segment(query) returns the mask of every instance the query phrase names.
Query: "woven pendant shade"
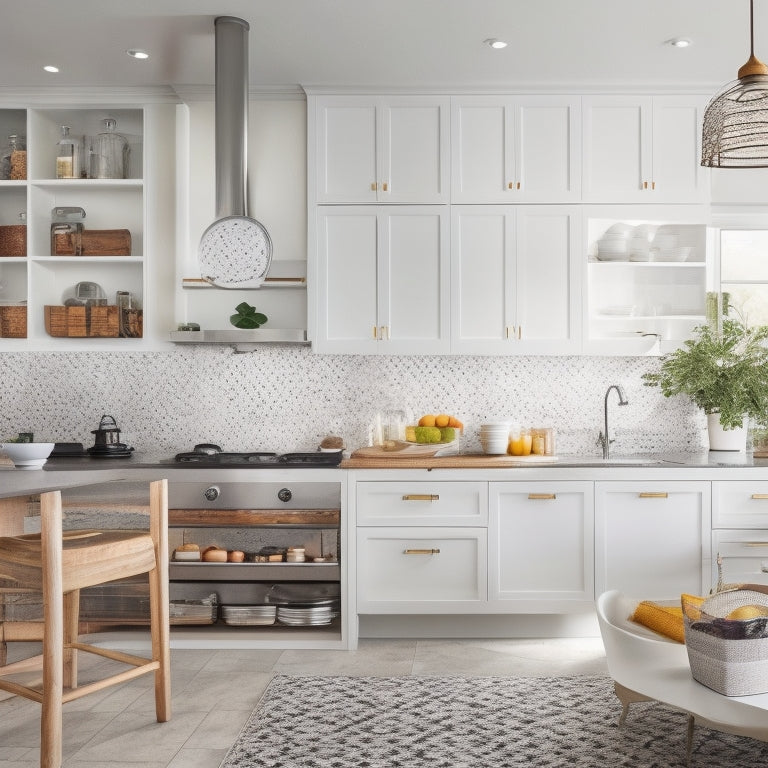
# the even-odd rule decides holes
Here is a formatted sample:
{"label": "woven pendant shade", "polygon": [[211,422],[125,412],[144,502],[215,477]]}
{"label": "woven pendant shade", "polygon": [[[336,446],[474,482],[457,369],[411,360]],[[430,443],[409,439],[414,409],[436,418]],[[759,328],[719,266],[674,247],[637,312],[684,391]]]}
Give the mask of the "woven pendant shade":
{"label": "woven pendant shade", "polygon": [[725,86],[710,102],[705,112],[702,133],[702,152],[701,165],[709,167],[732,168],[753,168],[768,167],[768,67],[754,56],[753,0],[750,0],[750,19],[751,51],[749,60],[738,70],[738,79]]}

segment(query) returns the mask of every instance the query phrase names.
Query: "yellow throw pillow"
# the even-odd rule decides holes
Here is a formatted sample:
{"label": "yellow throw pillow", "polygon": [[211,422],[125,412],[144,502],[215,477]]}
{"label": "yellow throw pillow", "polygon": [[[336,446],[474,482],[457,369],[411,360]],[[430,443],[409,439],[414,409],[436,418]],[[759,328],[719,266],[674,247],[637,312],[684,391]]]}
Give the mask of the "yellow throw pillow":
{"label": "yellow throw pillow", "polygon": [[684,629],[682,613],[682,608],[678,606],[664,606],[651,601],[641,601],[632,615],[631,620],[680,643],[684,643]]}

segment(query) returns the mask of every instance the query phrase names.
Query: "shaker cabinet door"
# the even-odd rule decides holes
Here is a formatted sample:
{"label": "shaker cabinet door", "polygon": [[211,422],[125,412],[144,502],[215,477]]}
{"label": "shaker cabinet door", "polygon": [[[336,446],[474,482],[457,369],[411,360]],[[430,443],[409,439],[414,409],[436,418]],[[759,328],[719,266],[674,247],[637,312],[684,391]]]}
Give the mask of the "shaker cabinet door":
{"label": "shaker cabinet door", "polygon": [[317,270],[317,293],[315,349],[320,352],[363,354],[375,352],[377,341],[378,313],[378,219],[376,210],[368,207],[318,207],[317,220],[318,257]]}
{"label": "shaker cabinet door", "polygon": [[657,600],[679,599],[681,593],[706,594],[710,588],[711,483],[707,482],[668,481],[662,482],[649,481],[645,482],[599,482],[595,484],[595,536],[596,594],[615,589],[640,599]]}
{"label": "shaker cabinet door", "polygon": [[369,101],[346,97],[329,97],[317,103],[316,149],[317,175],[317,198],[319,202],[336,203],[354,203],[377,202],[376,185],[379,173],[377,163],[377,113],[375,104]]}
{"label": "shaker cabinet door", "polygon": [[555,602],[566,611],[569,604],[594,601],[593,536],[593,484],[589,482],[561,482],[490,482],[489,539],[489,600],[518,601],[521,608],[535,612],[553,611]]}

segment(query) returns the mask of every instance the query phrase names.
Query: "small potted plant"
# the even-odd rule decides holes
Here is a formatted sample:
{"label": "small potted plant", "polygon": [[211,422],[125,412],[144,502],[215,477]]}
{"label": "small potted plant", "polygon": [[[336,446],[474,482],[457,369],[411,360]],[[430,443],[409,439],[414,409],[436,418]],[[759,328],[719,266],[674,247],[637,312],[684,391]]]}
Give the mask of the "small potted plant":
{"label": "small potted plant", "polygon": [[658,386],[665,396],[685,395],[706,413],[708,422],[710,450],[745,450],[747,421],[751,419],[760,424],[768,424],[768,326],[749,327],[740,317],[724,316],[720,329],[708,324],[694,328],[694,337],[684,342],[684,346],[663,357],[658,371],[644,374],[643,378],[646,386]]}

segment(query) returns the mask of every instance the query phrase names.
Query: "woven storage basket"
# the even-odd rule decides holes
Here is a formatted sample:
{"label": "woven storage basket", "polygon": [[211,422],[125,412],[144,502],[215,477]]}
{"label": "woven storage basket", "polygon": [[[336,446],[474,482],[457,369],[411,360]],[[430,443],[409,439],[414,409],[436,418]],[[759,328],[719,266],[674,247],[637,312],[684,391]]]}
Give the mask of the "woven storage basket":
{"label": "woven storage basket", "polygon": [[[692,675],[698,682],[726,696],[741,696],[768,692],[768,595],[758,587],[750,590],[751,585],[742,585],[741,587],[716,593],[699,606],[682,600],[685,630],[685,639]],[[765,608],[766,615],[748,619],[729,619],[725,618],[735,609],[744,606],[760,606]]]}
{"label": "woven storage basket", "polygon": [[22,305],[18,306],[4,306],[0,307],[0,337],[5,338],[27,338],[27,307]]}
{"label": "woven storage basket", "polygon": [[0,226],[0,256],[7,257],[21,257],[26,256],[27,244],[27,228],[25,224],[19,225],[6,225]]}

